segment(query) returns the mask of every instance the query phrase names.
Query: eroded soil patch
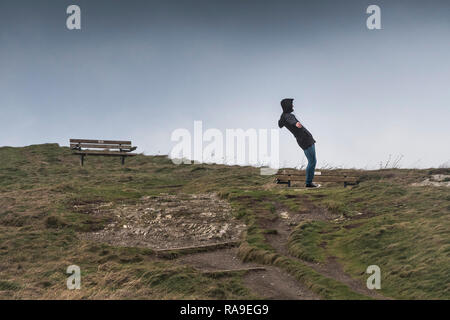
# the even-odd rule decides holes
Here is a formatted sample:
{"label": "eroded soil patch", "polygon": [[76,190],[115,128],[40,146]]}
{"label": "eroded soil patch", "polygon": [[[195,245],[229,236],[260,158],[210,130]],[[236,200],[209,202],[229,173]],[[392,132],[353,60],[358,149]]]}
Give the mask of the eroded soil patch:
{"label": "eroded soil patch", "polygon": [[440,187],[450,187],[450,175],[442,174],[435,174],[421,182],[410,184],[413,186],[417,186],[421,187],[425,186]]}
{"label": "eroded soil patch", "polygon": [[[149,196],[141,198],[136,204],[126,204],[110,207],[106,204],[87,204],[88,213],[98,215],[107,214],[113,217],[112,221],[103,229],[97,232],[83,233],[79,235],[82,239],[101,242],[116,246],[127,246],[146,247],[154,249],[164,249],[191,246],[198,246],[239,240],[241,232],[245,229],[245,225],[233,218],[231,208],[228,202],[219,198],[214,194],[205,194],[189,195],[185,194],[175,195],[162,194],[157,196]],[[83,210],[78,204],[77,211]]]}

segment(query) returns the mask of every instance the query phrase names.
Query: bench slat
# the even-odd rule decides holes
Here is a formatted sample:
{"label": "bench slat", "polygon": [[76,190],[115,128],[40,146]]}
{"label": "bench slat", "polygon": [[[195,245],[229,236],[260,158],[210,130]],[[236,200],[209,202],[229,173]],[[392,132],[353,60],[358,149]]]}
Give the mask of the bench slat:
{"label": "bench slat", "polygon": [[71,149],[76,148],[89,148],[108,149],[125,149],[134,150],[137,148],[130,145],[107,144],[89,144],[85,143],[73,144],[71,143],[70,145]]}
{"label": "bench slat", "polygon": [[74,154],[79,155],[90,155],[109,156],[135,156],[138,154],[134,153],[125,152],[115,151],[105,151],[87,150],[83,150],[81,151],[75,151]]}
{"label": "bench slat", "polygon": [[[321,176],[325,176],[332,175],[330,176],[339,175],[346,175],[351,176],[358,175],[359,172],[354,170],[319,170],[321,169],[315,171],[322,173],[320,174]],[[280,169],[277,174],[284,175],[300,175],[304,176],[307,172],[305,170],[285,169]],[[317,173],[316,176],[319,176]]]}
{"label": "bench slat", "polygon": [[111,140],[100,140],[82,139],[70,139],[70,143],[72,144],[75,143],[84,143],[103,144],[116,144],[131,145],[132,143],[131,141],[127,141]]}

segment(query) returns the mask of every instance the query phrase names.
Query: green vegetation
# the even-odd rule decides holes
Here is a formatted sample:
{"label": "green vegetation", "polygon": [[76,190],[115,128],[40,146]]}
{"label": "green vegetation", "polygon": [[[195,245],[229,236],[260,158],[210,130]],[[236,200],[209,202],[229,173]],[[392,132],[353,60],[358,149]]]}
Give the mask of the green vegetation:
{"label": "green vegetation", "polygon": [[322,221],[308,221],[299,224],[298,226],[291,235],[289,239],[289,252],[294,256],[306,261],[315,262],[324,262],[325,254],[323,247],[328,243],[320,240],[322,239],[320,232],[325,231],[326,223]]}
{"label": "green vegetation", "polygon": [[[297,226],[289,239],[289,251],[291,255],[310,262],[326,262],[329,257],[337,257],[347,273],[363,282],[367,277],[365,271],[368,265],[378,264],[382,271],[382,295],[393,298],[450,299],[450,241],[449,190],[444,187],[411,187],[411,182],[419,182],[433,174],[450,174],[449,169],[417,170],[381,170],[365,173],[359,186],[351,188],[333,185],[311,192],[289,190],[284,186],[274,186],[272,177],[261,176],[257,168],[217,165],[173,165],[167,157],[141,155],[128,159],[124,167],[117,159],[88,157],[83,168],[69,149],[54,143],[20,148],[2,147],[0,153],[0,298],[91,298],[162,299],[186,298],[195,299],[257,299],[244,285],[242,273],[208,275],[159,256],[149,249],[116,247],[80,240],[77,233],[101,230],[113,217],[106,215],[97,215],[75,210],[77,204],[103,202],[111,202],[113,206],[137,201],[144,195],[215,192],[231,203],[235,217],[246,223],[247,229],[239,251],[241,259],[276,266],[291,274],[320,296],[328,299],[365,298],[337,280],[327,278],[301,262],[279,253],[267,242],[267,237],[277,233],[271,226],[280,209],[295,214],[302,214],[313,208],[321,208],[341,217],[337,220],[305,221]],[[71,264],[80,265],[82,272],[83,290],[70,291],[65,288],[66,268]]]}

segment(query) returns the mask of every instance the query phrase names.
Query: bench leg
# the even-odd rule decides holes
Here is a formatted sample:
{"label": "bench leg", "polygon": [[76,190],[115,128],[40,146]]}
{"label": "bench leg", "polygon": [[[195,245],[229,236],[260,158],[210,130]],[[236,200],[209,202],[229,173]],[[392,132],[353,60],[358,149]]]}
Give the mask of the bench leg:
{"label": "bench leg", "polygon": [[125,162],[125,158],[123,155],[121,158],[121,163],[123,166]]}
{"label": "bench leg", "polygon": [[80,166],[83,166],[84,164],[84,155],[80,155]]}
{"label": "bench leg", "polygon": [[288,180],[288,187],[291,187],[291,182],[292,181]]}

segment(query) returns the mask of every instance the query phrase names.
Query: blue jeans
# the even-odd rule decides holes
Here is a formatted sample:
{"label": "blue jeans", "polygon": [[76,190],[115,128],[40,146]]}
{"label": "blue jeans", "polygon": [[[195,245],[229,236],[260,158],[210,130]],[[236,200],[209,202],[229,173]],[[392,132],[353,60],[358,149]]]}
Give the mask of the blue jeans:
{"label": "blue jeans", "polygon": [[306,184],[311,184],[313,180],[317,159],[316,161],[315,143],[308,148],[304,150],[304,152],[308,161],[308,164],[306,170]]}

